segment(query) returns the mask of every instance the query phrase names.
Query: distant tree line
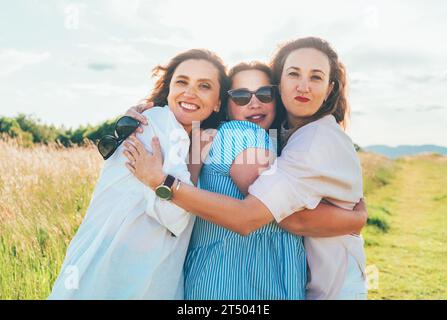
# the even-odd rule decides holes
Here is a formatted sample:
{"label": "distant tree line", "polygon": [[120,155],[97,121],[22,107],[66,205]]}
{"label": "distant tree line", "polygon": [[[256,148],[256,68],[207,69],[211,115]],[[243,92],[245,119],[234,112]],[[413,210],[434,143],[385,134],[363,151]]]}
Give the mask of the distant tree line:
{"label": "distant tree line", "polygon": [[0,117],[0,135],[5,135],[17,140],[22,146],[27,147],[37,143],[46,144],[56,143],[67,147],[84,145],[89,140],[95,143],[103,136],[107,134],[113,134],[114,125],[118,118],[108,120],[96,126],[89,125],[80,127],[76,129],[67,129],[63,126],[59,128],[53,125],[42,124],[41,120],[29,115],[21,114],[13,118],[9,117]]}
{"label": "distant tree line", "polygon": [[[113,134],[115,123],[119,117],[106,121],[96,126],[89,125],[80,127],[74,130],[63,127],[59,128],[53,125],[42,124],[40,119],[22,113],[14,118],[6,117],[0,117],[0,135],[6,135],[17,140],[23,147],[29,147],[36,143],[47,144],[54,143],[61,144],[66,147],[79,146],[85,145],[88,140],[96,143],[102,137],[107,134]],[[354,144],[356,151],[363,151],[359,145]]]}

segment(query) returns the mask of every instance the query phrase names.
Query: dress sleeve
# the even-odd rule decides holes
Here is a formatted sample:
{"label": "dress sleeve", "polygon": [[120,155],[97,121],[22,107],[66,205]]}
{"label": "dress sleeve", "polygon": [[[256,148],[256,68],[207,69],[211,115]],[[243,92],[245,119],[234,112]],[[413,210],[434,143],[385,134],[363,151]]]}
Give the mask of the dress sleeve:
{"label": "dress sleeve", "polygon": [[212,147],[209,153],[208,161],[212,165],[213,169],[223,175],[229,175],[231,166],[238,155],[247,149],[252,148],[256,148],[268,150],[276,154],[275,146],[268,134],[263,128],[249,121],[229,121],[220,126],[214,139]]}

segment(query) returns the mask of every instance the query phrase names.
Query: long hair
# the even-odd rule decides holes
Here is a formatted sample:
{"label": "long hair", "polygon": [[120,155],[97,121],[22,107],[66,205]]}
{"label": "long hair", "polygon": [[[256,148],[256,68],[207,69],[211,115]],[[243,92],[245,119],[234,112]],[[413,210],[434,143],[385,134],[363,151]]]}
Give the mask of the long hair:
{"label": "long hair", "polygon": [[[181,63],[187,60],[206,60],[215,66],[218,71],[220,88],[220,98],[222,106],[226,105],[227,93],[229,86],[229,80],[226,74],[226,69],[221,58],[211,51],[204,49],[192,49],[174,56],[165,66],[159,65],[152,70],[152,77],[158,78],[156,82],[153,90],[147,101],[152,101],[155,105],[164,106],[168,104],[167,99],[169,92],[169,88],[171,80],[176,69]],[[219,112],[214,112],[206,119],[201,124],[201,128],[217,128],[224,117],[224,108],[221,107]]]}
{"label": "long hair", "polygon": [[[338,55],[328,42],[320,38],[314,37],[307,37],[291,41],[281,45],[272,60],[271,65],[273,76],[273,81],[279,86],[285,62],[290,53],[296,50],[304,48],[313,48],[325,54],[329,58],[330,69],[329,82],[334,84],[331,92],[317,112],[313,115],[306,118],[302,125],[296,128],[292,128],[291,132],[287,135],[285,143],[292,134],[302,126],[317,120],[327,115],[332,115],[345,131],[349,118],[350,111],[347,96],[347,85],[346,70],[344,64],[339,61]],[[286,113],[284,105],[281,100],[276,109],[282,109],[282,112]]]}

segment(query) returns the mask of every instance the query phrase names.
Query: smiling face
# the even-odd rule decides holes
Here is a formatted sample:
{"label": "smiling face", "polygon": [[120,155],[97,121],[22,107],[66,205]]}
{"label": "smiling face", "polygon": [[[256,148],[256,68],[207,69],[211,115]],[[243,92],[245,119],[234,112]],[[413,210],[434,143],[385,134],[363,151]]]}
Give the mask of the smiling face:
{"label": "smiling face", "polygon": [[169,93],[167,98],[169,107],[174,114],[176,118],[182,125],[189,134],[191,131],[193,121],[202,121],[206,119],[211,115],[213,111],[218,111],[220,107],[220,99],[219,94],[220,87],[218,70],[213,64],[205,60],[200,60],[190,59],[183,62],[178,65],[172,77],[169,88]]}
{"label": "smiling face", "polygon": [[328,57],[320,51],[312,48],[302,48],[291,52],[285,61],[280,82],[280,88],[281,98],[287,111],[287,116],[290,127],[294,127],[300,124],[302,120],[315,114],[320,108],[325,100],[331,92],[333,85],[329,83],[330,69],[330,65]]}
{"label": "smiling face", "polygon": [[[249,121],[257,124],[268,131],[275,118],[275,103],[274,101],[267,103],[260,102],[254,94],[249,103],[243,107],[236,104],[230,99],[228,101],[228,115],[231,120],[240,120]],[[243,88],[252,91],[256,91],[261,87],[268,86],[271,84],[268,76],[263,72],[259,70],[246,70],[238,72],[233,78],[232,81],[231,89],[238,89]]]}

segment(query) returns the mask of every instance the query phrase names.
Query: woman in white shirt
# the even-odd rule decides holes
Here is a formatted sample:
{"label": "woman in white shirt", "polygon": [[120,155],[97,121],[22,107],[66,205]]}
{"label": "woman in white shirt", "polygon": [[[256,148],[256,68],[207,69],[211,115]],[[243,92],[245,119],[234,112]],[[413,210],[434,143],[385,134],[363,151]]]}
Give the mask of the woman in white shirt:
{"label": "woman in white shirt", "polygon": [[[193,216],[171,202],[161,200],[155,196],[154,192],[135,178],[126,167],[122,144],[105,163],[95,189],[88,209],[83,221],[69,246],[60,274],[53,287],[50,299],[183,299],[182,267],[193,225]],[[150,143],[153,136],[158,136],[166,160],[162,170],[166,173],[181,178],[184,183],[191,184],[189,171],[187,166],[190,146],[190,137],[193,121],[201,121],[205,128],[216,127],[220,122],[220,105],[228,88],[228,80],[225,68],[219,57],[206,50],[189,50],[174,57],[166,67],[158,66],[153,73],[159,77],[152,98],[161,106],[145,112],[145,116],[150,120],[150,128],[137,136],[144,149],[151,150]]]}
{"label": "woman in white shirt", "polygon": [[[198,189],[176,180],[172,201],[197,216],[245,235],[275,220],[285,229],[293,233],[307,236],[306,247],[311,275],[307,293],[309,299],[362,299],[366,297],[363,244],[361,236],[349,234],[353,232],[337,221],[325,220],[323,214],[316,215],[307,209],[314,209],[322,200],[347,209],[352,209],[362,196],[362,183],[361,168],[351,140],[343,131],[342,126],[346,121],[348,112],[345,88],[346,80],[345,70],[337,55],[327,42],[317,38],[304,38],[288,43],[280,49],[273,60],[273,71],[279,86],[282,102],[287,113],[286,126],[291,129],[285,135],[286,144],[280,156],[269,170],[264,171],[249,189],[250,194],[243,201]],[[157,141],[153,140],[154,154],[132,155],[136,162],[144,162],[133,174],[152,189],[158,187],[165,177],[161,170],[162,161]],[[366,215],[353,216],[358,233],[366,221]],[[142,148],[137,144],[137,151]]]}

